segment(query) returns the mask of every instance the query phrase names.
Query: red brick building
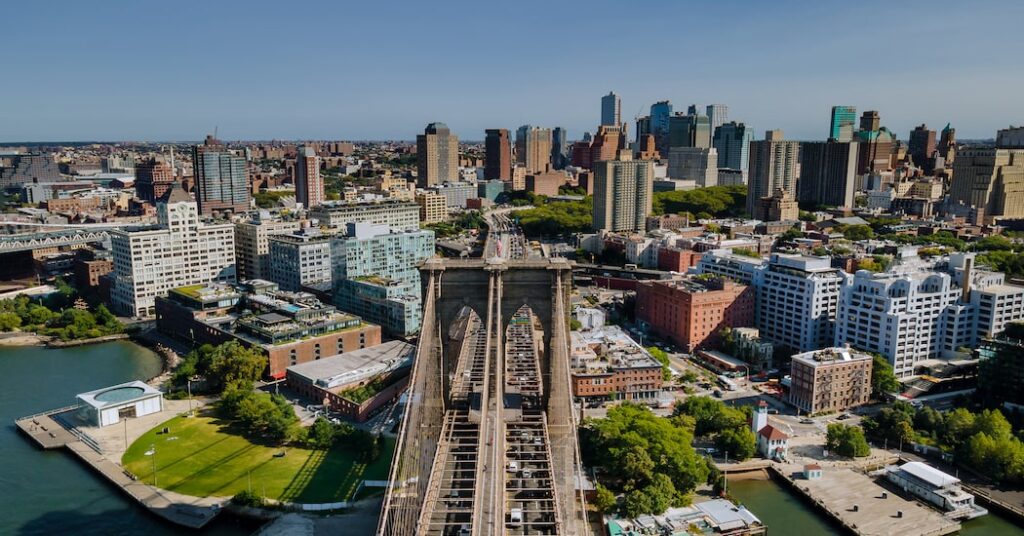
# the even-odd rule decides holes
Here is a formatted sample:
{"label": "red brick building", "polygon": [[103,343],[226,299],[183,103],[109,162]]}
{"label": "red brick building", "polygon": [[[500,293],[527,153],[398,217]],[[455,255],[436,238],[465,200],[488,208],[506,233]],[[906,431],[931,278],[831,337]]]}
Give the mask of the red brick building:
{"label": "red brick building", "polygon": [[658,252],[658,270],[667,271],[673,271],[681,273],[685,273],[690,267],[696,266],[702,255],[691,250],[673,247],[661,247]]}
{"label": "red brick building", "polygon": [[715,344],[722,327],[748,327],[754,325],[755,289],[724,278],[700,276],[702,277],[659,281],[642,281],[637,284],[636,311],[637,318],[655,332],[681,346],[688,352]]}

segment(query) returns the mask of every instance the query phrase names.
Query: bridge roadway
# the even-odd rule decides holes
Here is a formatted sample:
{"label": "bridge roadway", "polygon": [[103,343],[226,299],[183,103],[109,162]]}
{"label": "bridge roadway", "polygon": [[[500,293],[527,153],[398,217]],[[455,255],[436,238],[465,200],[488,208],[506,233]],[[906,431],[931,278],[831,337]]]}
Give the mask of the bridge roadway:
{"label": "bridge roadway", "polygon": [[130,226],[140,226],[137,222],[130,223],[72,224],[48,224],[32,222],[10,221],[0,221],[0,226],[4,227],[35,228],[40,229],[35,232],[0,235],[0,253],[9,253],[51,247],[67,246],[88,243],[103,242],[109,238],[109,230]]}

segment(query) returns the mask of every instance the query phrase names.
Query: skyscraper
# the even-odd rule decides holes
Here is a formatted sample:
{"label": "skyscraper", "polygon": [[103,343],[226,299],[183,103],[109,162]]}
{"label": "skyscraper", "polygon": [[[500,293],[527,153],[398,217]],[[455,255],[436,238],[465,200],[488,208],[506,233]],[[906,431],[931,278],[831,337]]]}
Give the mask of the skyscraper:
{"label": "skyscraper", "polygon": [[938,147],[939,155],[943,157],[944,163],[947,167],[952,165],[954,161],[957,146],[956,142],[955,129],[951,127],[949,123],[947,123],[946,127],[942,130]]}
{"label": "skyscraper", "polygon": [[860,130],[865,131],[878,131],[880,128],[880,114],[876,111],[865,111],[862,115],[860,121]]}
{"label": "skyscraper", "polygon": [[566,129],[559,127],[555,127],[552,132],[552,138],[551,159],[554,169],[564,169],[568,162],[568,155],[567,134]]}
{"label": "skyscraper", "polygon": [[588,167],[592,169],[596,162],[615,159],[620,150],[625,149],[626,143],[624,132],[624,128],[620,126],[605,126],[601,125],[594,137],[590,146],[590,157],[591,163]]}
{"label": "skyscraper", "polygon": [[423,134],[417,135],[417,185],[422,188],[445,182],[454,182],[458,180],[458,137],[450,132],[446,124],[439,122],[427,124]]}
{"label": "skyscraper", "polygon": [[858,142],[841,142],[830,140],[823,142],[805,142],[800,145],[800,175],[798,183],[798,200],[805,204],[853,208],[858,154]]}
{"label": "skyscraper", "polygon": [[1017,218],[1024,217],[1024,144],[1019,140],[1024,138],[1024,127],[999,130],[995,148],[966,148],[957,152],[949,195],[949,202],[970,209],[972,224],[992,224],[996,217]]}
{"label": "skyscraper", "polygon": [[852,141],[854,132],[854,126],[856,119],[856,108],[853,106],[833,106],[831,114],[831,122],[829,138],[840,142],[847,142]]}
{"label": "skyscraper", "polygon": [[549,163],[551,158],[552,136],[551,129],[536,127],[529,125],[523,125],[516,132],[516,161],[526,167],[527,172],[544,171]]}
{"label": "skyscraper", "polygon": [[747,210],[754,218],[765,219],[759,213],[758,207],[760,198],[770,196],[779,188],[795,198],[797,182],[796,168],[798,164],[799,142],[784,140],[782,130],[766,131],[765,140],[750,142]]}
{"label": "skyscraper", "polygon": [[651,211],[653,188],[653,161],[633,160],[630,152],[623,150],[619,154],[617,159],[597,162],[594,167],[594,197],[593,226],[596,231],[639,231],[645,229],[647,216]]}
{"label": "skyscraper", "polygon": [[649,132],[655,136],[656,147],[660,154],[667,155],[669,147],[669,128],[670,118],[673,113],[673,106],[668,100],[657,102],[651,106],[650,111],[649,128]]}
{"label": "skyscraper", "polygon": [[244,157],[233,154],[222,143],[208,135],[204,143],[193,147],[193,162],[196,185],[196,200],[200,214],[207,215],[228,212],[244,212],[250,208],[250,193],[246,161]]}
{"label": "skyscraper", "polygon": [[669,126],[669,148],[680,147],[694,147],[706,149],[711,148],[711,134],[708,116],[692,114],[688,115],[676,114],[670,117]]}
{"label": "skyscraper", "polygon": [[710,132],[714,133],[715,129],[728,121],[728,109],[727,105],[721,104],[712,104],[706,106],[706,114],[709,118]]}
{"label": "skyscraper", "polygon": [[936,153],[936,132],[927,128],[925,124],[921,124],[911,131],[909,139],[908,152],[914,164],[927,170],[931,171],[932,166],[927,163]]}
{"label": "skyscraper", "polygon": [[485,180],[492,180],[511,181],[511,173],[512,167],[510,135],[508,129],[487,129],[485,141]]}
{"label": "skyscraper", "polygon": [[298,149],[296,158],[295,175],[296,201],[302,204],[307,209],[320,205],[324,200],[324,185],[320,170],[320,158],[311,146],[303,146]]}
{"label": "skyscraper", "polygon": [[608,126],[618,126],[621,122],[621,99],[613,92],[601,98],[601,125]]}
{"label": "skyscraper", "polygon": [[718,151],[718,160],[717,165],[719,169],[728,169],[740,171],[743,184],[748,183],[749,155],[750,143],[753,139],[753,130],[744,124],[733,121],[721,125],[715,129],[713,140],[713,147]]}

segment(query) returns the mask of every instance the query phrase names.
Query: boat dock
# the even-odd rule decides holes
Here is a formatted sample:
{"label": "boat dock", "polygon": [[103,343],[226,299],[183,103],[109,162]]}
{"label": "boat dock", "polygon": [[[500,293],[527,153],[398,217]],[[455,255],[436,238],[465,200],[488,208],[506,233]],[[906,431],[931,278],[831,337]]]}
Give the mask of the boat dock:
{"label": "boat dock", "polygon": [[137,480],[107,455],[115,454],[118,459],[120,452],[106,453],[99,442],[70,424],[72,416],[79,406],[70,406],[17,419],[14,425],[43,450],[65,449],[151,512],[168,521],[181,526],[196,529],[204,527],[219,514],[226,499],[218,497],[199,498],[161,489]]}
{"label": "boat dock", "polygon": [[802,466],[790,464],[786,465],[772,465],[769,470],[772,475],[815,504],[816,507],[852,533],[868,536],[883,536],[909,534],[924,536],[942,536],[958,532],[961,527],[960,523],[945,516],[940,512],[911,498],[904,498],[881,485],[869,475],[847,468],[826,468],[821,477],[810,480],[802,478]]}

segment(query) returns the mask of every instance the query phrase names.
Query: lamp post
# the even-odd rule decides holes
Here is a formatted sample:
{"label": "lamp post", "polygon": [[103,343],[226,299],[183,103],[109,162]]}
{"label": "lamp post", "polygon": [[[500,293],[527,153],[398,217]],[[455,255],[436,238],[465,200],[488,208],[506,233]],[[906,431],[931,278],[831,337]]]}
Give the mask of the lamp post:
{"label": "lamp post", "polygon": [[128,444],[127,429],[127,418],[123,418],[122,420],[124,424],[124,437],[125,451],[127,451],[129,446]]}

